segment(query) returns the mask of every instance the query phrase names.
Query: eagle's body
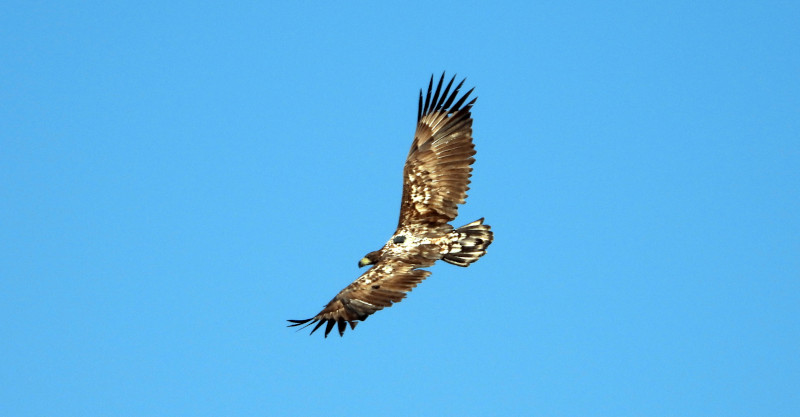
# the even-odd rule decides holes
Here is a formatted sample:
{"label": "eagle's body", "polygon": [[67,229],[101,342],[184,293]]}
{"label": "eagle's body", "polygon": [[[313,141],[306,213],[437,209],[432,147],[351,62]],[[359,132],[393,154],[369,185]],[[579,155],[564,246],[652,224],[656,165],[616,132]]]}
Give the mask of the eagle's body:
{"label": "eagle's body", "polygon": [[420,92],[417,129],[404,169],[404,183],[399,224],[394,234],[382,248],[368,254],[359,262],[359,266],[374,265],[364,274],[337,294],[316,317],[303,320],[290,320],[292,326],[316,324],[311,334],[327,322],[325,337],[336,324],[342,336],[347,324],[352,328],[376,311],[400,301],[418,284],[430,275],[430,271],[418,269],[431,266],[438,260],[466,267],[483,255],[494,238],[490,228],[480,219],[455,230],[448,222],[456,218],[458,205],[464,203],[474,160],[470,111],[475,99],[464,105],[472,89],[456,101],[463,81],[449,94],[454,77],[442,92],[444,77],[444,73],[434,91],[432,77],[424,103]]}

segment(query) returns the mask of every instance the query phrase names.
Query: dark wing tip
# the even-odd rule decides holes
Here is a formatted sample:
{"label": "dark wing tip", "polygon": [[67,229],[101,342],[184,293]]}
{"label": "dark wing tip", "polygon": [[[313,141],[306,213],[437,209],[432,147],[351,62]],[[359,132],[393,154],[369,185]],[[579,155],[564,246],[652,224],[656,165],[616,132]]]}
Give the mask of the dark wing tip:
{"label": "dark wing tip", "polygon": [[[446,86],[444,85],[445,77],[445,72],[443,72],[434,90],[434,75],[432,75],[423,102],[423,91],[420,90],[418,109],[418,121],[423,117],[437,111],[445,111],[449,114],[457,112],[470,96],[474,89],[471,89],[458,99],[461,88],[466,80],[465,77],[451,92],[451,88],[457,76],[456,74],[451,78]],[[469,109],[476,99],[473,99],[465,108]]]}
{"label": "dark wing tip", "polygon": [[294,324],[290,324],[286,327],[292,327],[303,326],[296,330],[298,330],[298,331],[312,324],[318,320],[316,320],[312,318],[309,319],[299,320],[291,320],[293,319],[286,320],[289,322]]}
{"label": "dark wing tip", "polygon": [[434,77],[432,74],[429,84],[423,108],[422,113],[423,116],[429,113],[429,106],[431,98],[432,89]]}
{"label": "dark wing tip", "polygon": [[326,339],[336,324],[338,332],[342,338],[348,323],[351,329],[354,329],[357,323],[352,321],[328,319],[323,319],[309,318],[311,319],[297,320],[288,319],[287,321],[291,323],[286,327],[293,327],[302,326],[297,331],[301,330],[316,323],[310,334],[311,335],[323,325],[326,324],[325,329],[324,336]]}

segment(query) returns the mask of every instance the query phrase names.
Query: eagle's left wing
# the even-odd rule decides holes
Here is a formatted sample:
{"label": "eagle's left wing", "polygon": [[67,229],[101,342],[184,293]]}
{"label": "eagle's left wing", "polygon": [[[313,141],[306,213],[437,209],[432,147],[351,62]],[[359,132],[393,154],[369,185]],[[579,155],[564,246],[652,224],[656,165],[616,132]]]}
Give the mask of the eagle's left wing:
{"label": "eagle's left wing", "polygon": [[391,259],[379,262],[342,290],[330,301],[322,311],[312,318],[303,320],[288,320],[293,323],[289,327],[316,324],[310,333],[312,334],[325,323],[325,338],[330,332],[336,324],[341,337],[344,332],[348,323],[353,330],[359,320],[362,321],[375,312],[399,302],[417,285],[430,275],[430,271],[415,269],[415,266]]}
{"label": "eagle's left wing", "polygon": [[404,167],[404,181],[398,229],[411,224],[424,224],[431,225],[447,223],[457,217],[458,205],[465,202],[475,153],[472,137],[472,126],[471,109],[476,99],[466,102],[473,90],[470,90],[458,98],[464,80],[451,91],[455,76],[445,87],[443,73],[434,91],[433,76],[424,101],[420,90],[417,130]]}

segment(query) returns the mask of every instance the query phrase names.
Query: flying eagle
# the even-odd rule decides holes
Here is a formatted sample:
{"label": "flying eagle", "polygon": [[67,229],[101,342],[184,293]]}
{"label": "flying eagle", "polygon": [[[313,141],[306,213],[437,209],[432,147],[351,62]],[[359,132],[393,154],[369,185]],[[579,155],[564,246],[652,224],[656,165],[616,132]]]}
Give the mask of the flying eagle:
{"label": "flying eagle", "polygon": [[444,73],[433,91],[434,77],[431,78],[425,98],[420,90],[416,133],[403,171],[404,183],[398,227],[387,243],[379,250],[371,252],[358,262],[358,267],[373,265],[367,271],[337,294],[317,316],[303,320],[289,320],[290,327],[315,324],[311,335],[325,323],[325,338],[337,324],[339,333],[342,337],[348,323],[353,330],[358,321],[363,321],[373,313],[400,301],[418,284],[430,275],[430,271],[419,269],[432,266],[438,259],[465,268],[484,254],[494,238],[489,226],[484,224],[482,218],[456,229],[448,223],[456,218],[459,204],[465,203],[475,152],[472,140],[472,120],[470,111],[477,98],[466,103],[472,89],[458,99],[464,79],[451,91],[455,76],[443,89]]}

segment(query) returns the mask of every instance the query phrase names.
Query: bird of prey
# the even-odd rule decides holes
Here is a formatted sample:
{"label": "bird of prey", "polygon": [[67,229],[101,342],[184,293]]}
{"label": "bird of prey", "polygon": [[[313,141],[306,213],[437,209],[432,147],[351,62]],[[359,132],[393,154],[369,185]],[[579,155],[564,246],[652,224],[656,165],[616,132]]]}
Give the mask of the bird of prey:
{"label": "bird of prey", "polygon": [[358,262],[359,267],[372,265],[367,271],[337,294],[316,316],[303,320],[290,320],[290,327],[316,324],[311,335],[324,324],[326,338],[336,324],[341,337],[348,324],[353,330],[358,323],[377,311],[399,302],[418,284],[432,273],[419,268],[431,267],[438,259],[465,268],[485,254],[494,237],[489,226],[484,224],[482,218],[456,229],[448,223],[456,218],[459,204],[465,203],[475,152],[472,137],[471,109],[476,99],[467,102],[473,88],[458,98],[464,79],[451,91],[455,76],[444,86],[444,72],[434,90],[434,77],[432,76],[424,99],[420,89],[416,132],[403,171],[403,190],[398,228],[381,249],[369,253]]}

